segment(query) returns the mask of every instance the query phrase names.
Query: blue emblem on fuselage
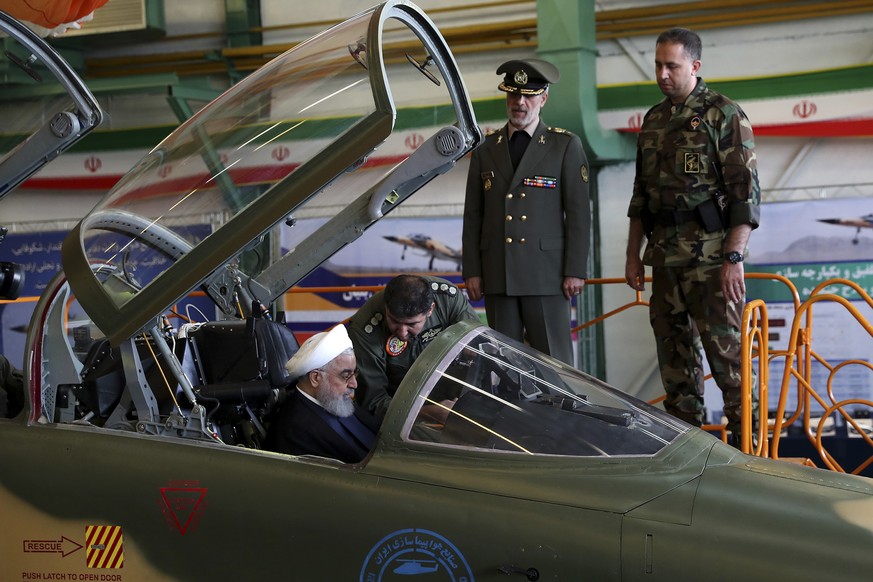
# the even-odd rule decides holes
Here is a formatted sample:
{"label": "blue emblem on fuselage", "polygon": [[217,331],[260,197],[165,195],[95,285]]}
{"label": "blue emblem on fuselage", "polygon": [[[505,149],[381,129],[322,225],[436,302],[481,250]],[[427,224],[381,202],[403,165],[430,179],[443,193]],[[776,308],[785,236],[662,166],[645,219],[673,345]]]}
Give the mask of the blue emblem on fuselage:
{"label": "blue emblem on fuselage", "polygon": [[463,555],[449,540],[434,532],[426,530],[414,528],[393,532],[375,544],[365,559],[360,576],[360,582],[381,582],[399,576],[413,576],[429,574],[428,580],[441,579],[454,582],[473,582],[474,578],[472,572]]}

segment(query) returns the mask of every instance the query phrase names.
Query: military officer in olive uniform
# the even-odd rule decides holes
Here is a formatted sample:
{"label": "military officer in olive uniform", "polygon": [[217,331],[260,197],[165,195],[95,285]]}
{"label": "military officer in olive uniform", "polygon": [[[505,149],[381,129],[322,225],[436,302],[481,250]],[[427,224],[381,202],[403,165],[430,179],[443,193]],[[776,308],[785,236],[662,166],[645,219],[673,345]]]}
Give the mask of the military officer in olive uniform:
{"label": "military officer in olive uniform", "polygon": [[508,124],[487,135],[482,145],[473,152],[467,182],[463,229],[463,275],[469,297],[474,301],[484,296],[488,323],[493,328],[572,365],[573,357],[570,329],[570,299],[581,292],[588,274],[589,234],[591,219],[588,190],[589,166],[579,138],[566,130],[549,127],[540,119],[540,112],[547,101],[549,83],[558,81],[559,71],[548,62],[536,59],[507,61],[496,70],[505,76],[498,88],[506,93]]}
{"label": "military officer in olive uniform", "polygon": [[357,359],[358,375],[356,399],[381,421],[397,388],[411,366],[427,345],[444,329],[461,320],[479,321],[478,316],[460,290],[449,281],[440,278],[404,274],[393,278],[386,286],[385,290],[374,294],[349,321],[348,329]]}

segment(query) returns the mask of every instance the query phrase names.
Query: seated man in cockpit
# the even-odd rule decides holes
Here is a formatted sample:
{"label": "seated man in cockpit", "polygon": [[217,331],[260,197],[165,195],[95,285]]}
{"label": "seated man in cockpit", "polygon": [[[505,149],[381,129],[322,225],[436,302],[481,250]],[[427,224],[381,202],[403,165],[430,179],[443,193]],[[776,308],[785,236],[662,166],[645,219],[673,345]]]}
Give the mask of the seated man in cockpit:
{"label": "seated man in cockpit", "polygon": [[374,417],[356,404],[353,398],[357,384],[356,357],[346,329],[341,323],[330,330],[309,337],[285,365],[290,377],[297,378],[296,387],[292,388],[269,429],[265,449],[296,455],[316,455],[337,459],[346,463],[358,463],[366,457],[375,441],[378,424]]}

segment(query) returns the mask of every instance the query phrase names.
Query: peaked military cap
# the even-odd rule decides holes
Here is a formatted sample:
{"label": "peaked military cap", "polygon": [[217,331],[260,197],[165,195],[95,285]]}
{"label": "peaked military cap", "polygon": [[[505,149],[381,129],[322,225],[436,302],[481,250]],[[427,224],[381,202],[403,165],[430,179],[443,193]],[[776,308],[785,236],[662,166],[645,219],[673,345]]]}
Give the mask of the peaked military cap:
{"label": "peaked military cap", "polygon": [[538,95],[544,92],[550,83],[558,82],[560,74],[557,68],[552,64],[546,61],[538,59],[526,59],[524,60],[511,60],[504,63],[496,70],[497,74],[504,74],[504,80],[497,86],[501,91],[525,95]]}

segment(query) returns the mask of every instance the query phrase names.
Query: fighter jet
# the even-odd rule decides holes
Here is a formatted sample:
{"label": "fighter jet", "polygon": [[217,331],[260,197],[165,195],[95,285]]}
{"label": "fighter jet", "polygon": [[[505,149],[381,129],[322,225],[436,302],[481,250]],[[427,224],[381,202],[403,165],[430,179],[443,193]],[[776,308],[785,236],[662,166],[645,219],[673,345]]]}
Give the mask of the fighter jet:
{"label": "fighter jet", "polygon": [[458,270],[461,270],[462,252],[454,249],[435,239],[423,234],[411,234],[407,236],[384,236],[385,239],[395,243],[403,245],[403,251],[401,255],[401,260],[405,259],[405,253],[408,247],[411,247],[425,251],[424,255],[430,255],[428,270],[432,270],[434,261],[436,259],[452,261],[456,264]]}
{"label": "fighter jet", "polygon": [[[483,139],[459,71],[445,40],[424,12],[405,0],[378,5],[292,49],[236,85],[177,129],[130,171],[72,230],[63,245],[63,271],[48,285],[35,310],[27,338],[26,407],[16,418],[0,420],[0,580],[190,581],[195,580],[351,580],[385,582],[420,575],[429,580],[561,580],[636,581],[717,580],[868,581],[873,567],[873,480],[747,455],[601,381],[470,320],[439,331],[397,388],[369,455],[356,465],[318,456],[295,456],[264,450],[262,437],[286,391],[296,389],[283,365],[298,346],[273,307],[291,286],[475,147]],[[415,103],[451,103],[456,117],[388,173],[370,170],[359,160],[390,144],[399,103]],[[281,235],[288,215],[325,213],[331,217],[287,252],[265,253],[242,270],[239,257],[267,232]],[[273,173],[259,177],[256,150],[265,141],[298,140],[299,167],[277,182]],[[166,315],[194,289],[204,292],[216,306],[203,320],[174,327]],[[88,350],[73,350],[66,315],[74,298],[97,331]],[[403,59],[384,60],[388,37],[412,54],[432,55],[435,85]],[[193,242],[183,233],[207,211],[225,214],[212,234]],[[160,177],[166,163],[189,171],[185,192]],[[140,267],[133,277],[127,261],[135,259]]]}
{"label": "fighter jet", "polygon": [[818,219],[819,222],[838,225],[855,227],[856,231],[852,241],[853,244],[859,244],[859,236],[862,228],[873,228],[873,214],[869,214],[864,216],[853,218],[834,218]]}

